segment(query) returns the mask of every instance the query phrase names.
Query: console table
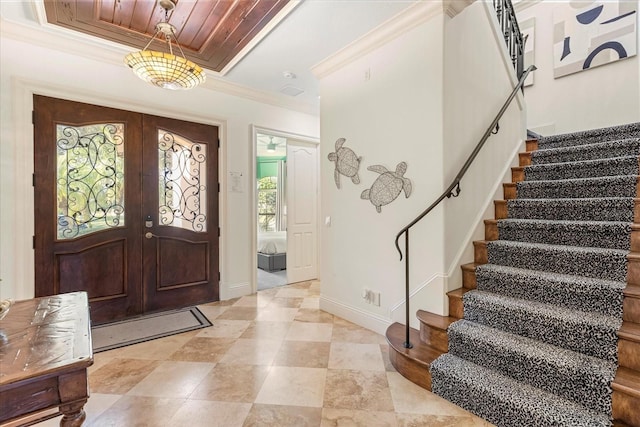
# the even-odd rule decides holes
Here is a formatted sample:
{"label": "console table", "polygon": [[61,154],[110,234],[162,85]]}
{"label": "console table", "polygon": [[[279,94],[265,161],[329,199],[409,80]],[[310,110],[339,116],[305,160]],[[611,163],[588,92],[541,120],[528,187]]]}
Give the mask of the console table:
{"label": "console table", "polygon": [[87,376],[87,369],[93,362],[88,300],[85,292],[69,293],[15,302],[4,319],[0,320],[0,423],[11,422],[27,417],[36,418],[40,412],[57,408],[63,415],[59,425],[65,427],[80,427],[86,416],[83,408],[89,396]]}

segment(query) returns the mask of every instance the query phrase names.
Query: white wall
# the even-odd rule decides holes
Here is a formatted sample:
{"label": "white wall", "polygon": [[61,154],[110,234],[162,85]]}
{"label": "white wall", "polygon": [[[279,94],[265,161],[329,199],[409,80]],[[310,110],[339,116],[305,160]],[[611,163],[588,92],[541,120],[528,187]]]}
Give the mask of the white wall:
{"label": "white wall", "polygon": [[580,72],[554,79],[553,74],[553,12],[555,8],[564,6],[555,2],[539,1],[532,4],[524,2],[517,6],[517,17],[520,22],[535,16],[535,64],[538,68],[535,78],[535,83],[525,89],[528,106],[528,128],[544,134],[562,133],[640,121],[640,56],[635,56]]}
{"label": "white wall", "polygon": [[0,42],[0,90],[1,152],[0,167],[0,297],[31,298],[34,291],[34,265],[32,245],[33,225],[33,188],[30,183],[33,170],[33,131],[31,123],[32,97],[33,93],[205,123],[217,124],[220,128],[222,148],[220,166],[222,185],[220,216],[222,229],[221,246],[221,273],[220,296],[224,299],[250,292],[251,265],[255,255],[251,250],[251,203],[247,180],[243,194],[226,192],[225,174],[230,171],[241,172],[247,177],[251,163],[251,124],[315,138],[319,137],[319,121],[317,116],[267,104],[215,90],[217,83],[212,79],[203,86],[187,92],[162,90],[141,82],[121,61],[126,51],[105,49],[106,60],[99,60],[89,44],[85,47],[74,45],[65,37],[58,38],[49,32],[38,32],[3,20]]}
{"label": "white wall", "polygon": [[[388,24],[387,35],[397,30],[395,37],[383,43],[370,42],[383,38],[375,33],[317,67],[321,80],[322,188],[322,216],[331,218],[331,225],[322,229],[322,281],[321,308],[381,332],[393,321],[404,322],[404,263],[400,262],[393,243],[397,232],[439,196],[460,168],[516,84],[515,76],[486,4],[477,2],[451,20],[442,13],[442,3],[424,2]],[[502,122],[499,136],[492,137],[462,183],[463,192],[459,198],[445,201],[410,231],[411,325],[417,327],[414,311],[420,309],[447,315],[447,289],[461,287],[461,280],[450,280],[460,263],[468,261],[472,238],[476,238],[482,218],[493,215],[489,208],[525,135],[522,94],[518,95]],[[379,163],[392,170],[402,159],[408,162],[407,177],[413,181],[413,193],[408,200],[401,196],[378,214],[368,201],[360,200],[360,193],[371,185],[377,176],[365,168]],[[334,164],[326,159],[336,138],[347,138],[346,145],[363,157],[360,173],[362,184],[356,186],[342,176],[342,189],[338,190],[333,182]],[[364,287],[381,293],[381,307],[370,305],[360,296]],[[399,241],[404,251],[404,237]]]}
{"label": "white wall", "polygon": [[[445,30],[445,106],[444,145],[445,185],[449,185],[492,122],[517,83],[516,74],[510,59],[491,4],[487,2],[475,2],[448,23]],[[461,287],[461,264],[474,261],[472,241],[484,239],[483,219],[494,217],[493,200],[503,198],[501,183],[505,177],[510,182],[510,167],[514,162],[517,152],[525,149],[522,143],[526,136],[524,100],[520,91],[499,122],[500,129],[496,135],[491,135],[461,182],[461,193],[459,197],[445,200],[445,267],[449,290]]]}
{"label": "white wall", "polygon": [[[323,227],[321,234],[322,283],[321,308],[381,332],[385,330],[390,318],[392,308],[404,299],[404,266],[394,245],[395,234],[424,208],[427,200],[433,199],[442,188],[442,146],[443,16],[441,3],[426,3],[402,16],[401,20],[387,25],[389,38],[380,44],[379,33],[374,32],[358,44],[349,48],[352,61],[344,60],[339,66],[321,65],[330,72],[320,71],[321,107],[321,162],[322,218],[331,217],[331,225]],[[411,258],[413,262],[411,272],[411,283],[420,283],[430,274],[442,271],[442,211],[438,209],[412,232]],[[382,165],[392,171],[401,160],[409,164],[405,176],[413,182],[413,191],[409,199],[402,194],[378,213],[370,201],[360,199],[362,191],[370,187],[379,175],[366,169],[372,165]],[[341,176],[342,189],[337,189],[334,180],[334,164],[326,158],[334,149],[335,140],[346,137],[346,145],[362,158],[359,174],[362,183],[354,185],[349,178]],[[379,307],[367,303],[360,295],[364,287],[382,293]],[[329,58],[328,63],[348,57],[347,52],[341,52],[338,58]],[[435,285],[434,292],[442,291],[442,287]]]}

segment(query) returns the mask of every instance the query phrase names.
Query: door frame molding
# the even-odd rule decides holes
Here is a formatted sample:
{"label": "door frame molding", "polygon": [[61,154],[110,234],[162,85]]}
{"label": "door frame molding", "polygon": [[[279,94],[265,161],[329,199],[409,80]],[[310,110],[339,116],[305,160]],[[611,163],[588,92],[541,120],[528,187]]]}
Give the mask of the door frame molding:
{"label": "door frame molding", "polygon": [[[34,171],[34,129],[32,123],[33,95],[40,95],[95,105],[98,101],[101,106],[126,110],[134,112],[217,126],[219,130],[220,145],[218,162],[219,180],[221,188],[226,188],[227,163],[226,159],[227,129],[227,121],[219,118],[190,113],[186,114],[178,109],[168,108],[164,105],[146,105],[124,97],[111,97],[98,92],[81,91],[72,86],[60,85],[29,79],[13,78],[11,85],[11,100],[14,129],[13,135],[9,135],[21,149],[12,151],[3,166],[8,170],[2,172],[3,181],[0,190],[5,196],[20,193],[21,197],[10,198],[17,201],[17,205],[2,206],[2,221],[8,221],[7,212],[12,211],[28,212],[24,215],[12,215],[12,228],[23,230],[22,236],[32,236],[34,232],[34,188],[31,184]],[[14,271],[18,273],[11,276],[15,279],[19,278],[20,285],[14,289],[16,299],[26,299],[33,298],[35,293],[35,255],[30,237],[23,239],[12,239],[11,244]],[[219,241],[219,268],[221,276],[220,291],[223,287],[225,259],[224,234],[227,218],[225,210],[227,205],[226,192],[222,191],[219,194],[219,223],[222,231]],[[31,284],[27,293],[25,284]]]}
{"label": "door frame molding", "polygon": [[256,178],[257,158],[257,133],[286,138],[287,140],[294,140],[311,144],[315,144],[318,151],[317,162],[317,183],[318,189],[316,210],[318,241],[317,239],[318,253],[318,275],[320,274],[321,268],[320,248],[321,244],[320,234],[321,196],[320,186],[321,184],[320,175],[321,158],[320,151],[320,139],[310,136],[297,134],[278,130],[253,124],[251,126],[250,151],[251,155],[250,170],[248,176],[249,189],[251,202],[251,213],[249,222],[251,239],[250,246],[251,250],[250,255],[251,274],[250,285],[250,293],[255,293],[257,290],[257,200]]}

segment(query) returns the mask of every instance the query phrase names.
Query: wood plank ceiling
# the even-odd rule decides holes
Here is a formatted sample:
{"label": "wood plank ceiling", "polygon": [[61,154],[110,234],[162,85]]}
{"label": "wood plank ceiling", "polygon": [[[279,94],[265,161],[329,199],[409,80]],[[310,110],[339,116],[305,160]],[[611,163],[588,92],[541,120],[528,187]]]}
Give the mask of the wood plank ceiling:
{"label": "wood plank ceiling", "polygon": [[[175,9],[169,13],[169,21],[176,29],[177,40],[184,52],[186,57],[204,68],[219,72],[264,28],[290,0],[177,0]],[[45,9],[48,22],[88,34],[141,49],[147,44],[155,32],[155,25],[164,19],[164,11],[155,0],[45,0]],[[166,51],[166,43],[159,43],[156,38],[148,49]]]}

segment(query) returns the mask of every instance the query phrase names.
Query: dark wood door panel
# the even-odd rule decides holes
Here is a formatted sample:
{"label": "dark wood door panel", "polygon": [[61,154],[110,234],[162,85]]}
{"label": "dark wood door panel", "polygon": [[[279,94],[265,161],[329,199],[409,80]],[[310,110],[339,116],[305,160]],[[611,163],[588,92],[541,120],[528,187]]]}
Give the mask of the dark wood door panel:
{"label": "dark wood door panel", "polygon": [[146,310],[153,311],[178,306],[187,306],[219,299],[218,262],[218,173],[218,136],[217,127],[148,115],[144,119],[144,146],[143,207],[144,215],[150,217],[152,226],[144,229],[155,237],[144,240],[144,302]]}
{"label": "dark wood door panel", "polygon": [[88,292],[93,323],[102,323],[150,311],[178,308],[219,299],[218,186],[218,131],[217,127],[34,95],[34,148],[36,297],[83,290]]}
{"label": "dark wood door panel", "polygon": [[[142,267],[141,184],[140,179],[142,118],[140,114],[111,108],[34,95],[34,122],[35,248],[35,296],[39,297],[75,290],[89,290],[94,298],[91,305],[93,323],[100,323],[140,313],[142,309]],[[59,194],[58,181],[60,157],[79,155],[86,165],[96,161],[102,148],[97,145],[99,139],[108,139],[114,123],[122,126],[122,141],[124,164],[121,179],[123,197],[117,202],[124,205],[124,212],[119,221],[114,221],[101,230],[87,234],[81,232],[86,225],[75,212],[80,224],[69,226],[75,214],[68,217],[60,215],[61,206],[81,210],[82,205],[91,206],[85,210],[106,218],[105,209],[95,201],[103,196],[107,183],[85,191],[79,183],[69,184],[61,190],[66,199]],[[124,269],[112,277],[115,282],[107,285],[107,293],[119,288],[128,290],[102,299],[97,297],[105,270],[104,264],[110,262],[124,264]],[[78,129],[102,124],[103,135],[83,137]],[[71,159],[71,165],[67,169],[67,177],[81,170],[82,161]],[[97,249],[107,242],[120,241],[120,254],[114,247]],[[116,256],[115,260],[99,260],[98,252],[105,256]],[[113,165],[101,165],[103,172]],[[62,224],[67,224],[63,232],[58,232]],[[94,198],[94,202],[87,202],[87,197]],[[74,197],[71,193],[83,194]],[[72,252],[77,259],[72,261]]]}

